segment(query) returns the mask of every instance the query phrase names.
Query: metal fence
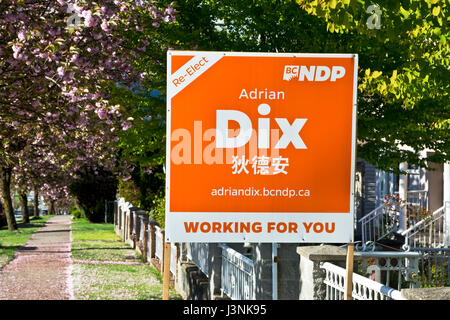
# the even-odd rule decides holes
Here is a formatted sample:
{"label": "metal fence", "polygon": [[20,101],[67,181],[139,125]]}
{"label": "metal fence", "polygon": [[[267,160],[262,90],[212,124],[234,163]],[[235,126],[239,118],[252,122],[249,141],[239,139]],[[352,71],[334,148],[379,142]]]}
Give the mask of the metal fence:
{"label": "metal fence", "polygon": [[390,234],[398,230],[401,222],[400,219],[399,209],[400,209],[399,205],[389,205],[383,204],[378,207],[360,219],[358,223],[361,223],[362,233],[362,244],[364,247],[367,243],[374,242],[380,239],[385,237]]}
{"label": "metal fence", "polygon": [[223,244],[219,245],[222,250],[222,263],[221,272],[222,290],[227,296],[234,300],[255,300],[255,287],[254,289],[255,282],[254,275],[255,277],[254,264],[252,260]]}
{"label": "metal fence", "polygon": [[193,261],[202,272],[207,276],[209,275],[209,243],[186,243],[187,248],[187,252],[186,255],[189,260]]}
{"label": "metal fence", "polygon": [[[435,248],[448,246],[449,239],[448,238],[448,222],[446,218],[446,210],[446,206],[442,206],[442,207],[433,212],[431,215],[413,225],[402,233],[405,238],[405,246],[408,248],[416,248],[420,247],[425,248]],[[446,205],[450,207],[450,203]]]}
{"label": "metal fence", "polygon": [[450,286],[450,248],[412,248],[412,250],[420,254],[419,267],[419,279],[421,287],[427,287]]}
{"label": "metal fence", "polygon": [[367,275],[373,280],[390,287],[395,287],[399,290],[403,288],[436,287],[450,285],[450,248],[426,248],[412,247],[410,251],[402,252],[386,252],[382,251],[372,252],[358,252],[364,258],[360,262],[360,270],[357,272],[362,275]]}
{"label": "metal fence", "polygon": [[360,252],[357,254],[363,257],[359,263],[361,267],[358,273],[362,275],[368,275],[370,279],[383,284],[389,287],[395,287],[399,290],[403,288],[415,288],[419,287],[418,279],[420,254],[416,252],[384,251],[379,251],[375,252]]}
{"label": "metal fence", "polygon": [[[405,300],[399,291],[367,278],[353,272],[352,297],[355,300]],[[346,270],[329,262],[321,263],[321,267],[325,270],[326,274],[324,282],[326,287],[326,293],[325,300],[344,300]]]}

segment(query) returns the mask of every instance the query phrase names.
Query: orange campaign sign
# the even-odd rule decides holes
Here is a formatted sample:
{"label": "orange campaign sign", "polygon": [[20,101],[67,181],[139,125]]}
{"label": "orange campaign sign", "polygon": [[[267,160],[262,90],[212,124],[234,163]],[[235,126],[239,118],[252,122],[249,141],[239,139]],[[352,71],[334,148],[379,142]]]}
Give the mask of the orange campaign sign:
{"label": "orange campaign sign", "polygon": [[356,106],[357,54],[312,54],[167,51],[167,144],[166,183],[166,241],[171,242],[276,242],[345,243],[353,241],[355,150],[356,140]]}

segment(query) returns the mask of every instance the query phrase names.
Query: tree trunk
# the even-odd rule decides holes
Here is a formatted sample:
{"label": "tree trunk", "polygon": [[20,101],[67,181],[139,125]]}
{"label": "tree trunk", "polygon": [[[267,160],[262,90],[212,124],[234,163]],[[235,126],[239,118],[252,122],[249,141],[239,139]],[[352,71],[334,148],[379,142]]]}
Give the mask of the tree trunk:
{"label": "tree trunk", "polygon": [[38,188],[35,187],[34,190],[34,217],[39,217],[39,193]]}
{"label": "tree trunk", "polygon": [[55,213],[55,207],[54,205],[55,201],[54,200],[50,200],[50,204],[49,213],[50,215],[54,215]]}
{"label": "tree trunk", "polygon": [[11,191],[10,187],[11,185],[11,181],[12,169],[10,168],[0,167],[0,188],[2,200],[4,206],[5,214],[7,220],[8,230],[12,231],[17,230],[17,224],[15,219],[11,196]]}
{"label": "tree trunk", "polygon": [[20,199],[22,211],[22,222],[25,223],[29,223],[30,221],[29,217],[28,202],[27,196],[26,192],[20,192],[19,197],[20,195]]}

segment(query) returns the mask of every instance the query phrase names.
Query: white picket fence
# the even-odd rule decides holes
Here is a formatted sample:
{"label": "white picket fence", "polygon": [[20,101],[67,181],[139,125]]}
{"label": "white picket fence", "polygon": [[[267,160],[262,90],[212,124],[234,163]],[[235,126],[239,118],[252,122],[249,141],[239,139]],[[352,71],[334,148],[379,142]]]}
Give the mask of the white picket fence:
{"label": "white picket fence", "polygon": [[[405,300],[400,291],[394,289],[355,273],[353,273],[352,296],[353,300]],[[343,268],[328,262],[324,262],[321,266],[325,271],[326,275],[324,282],[326,286],[326,295],[325,300],[344,300],[346,270]]]}

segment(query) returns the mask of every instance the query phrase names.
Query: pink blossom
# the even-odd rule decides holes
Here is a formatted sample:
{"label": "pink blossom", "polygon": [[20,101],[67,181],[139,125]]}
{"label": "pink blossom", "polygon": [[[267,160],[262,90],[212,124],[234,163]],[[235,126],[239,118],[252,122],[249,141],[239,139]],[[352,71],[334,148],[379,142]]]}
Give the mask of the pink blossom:
{"label": "pink blossom", "polygon": [[156,19],[160,17],[160,14],[154,6],[152,6],[150,7],[151,17],[154,19]]}
{"label": "pink blossom", "polygon": [[173,7],[167,7],[169,8],[165,9],[164,13],[170,15],[174,15],[175,13],[175,11]]}
{"label": "pink blossom", "polygon": [[103,120],[104,119],[107,117],[107,111],[104,109],[99,109],[101,110],[96,109],[98,110],[96,111],[99,118]]}
{"label": "pink blossom", "polygon": [[82,10],[82,7],[75,4],[69,3],[68,4],[68,8],[69,12],[74,12],[80,14],[81,14]]}
{"label": "pink blossom", "polygon": [[108,21],[106,20],[102,20],[101,27],[103,31],[108,32],[111,30],[108,25]]}
{"label": "pink blossom", "polygon": [[65,68],[61,66],[57,68],[57,72],[60,78],[62,78],[65,74]]}
{"label": "pink blossom", "polygon": [[131,129],[131,124],[127,122],[123,122],[122,125],[122,130],[125,131],[129,129],[130,127]]}
{"label": "pink blossom", "polygon": [[153,172],[151,167],[147,168],[144,170],[145,173],[150,174]]}
{"label": "pink blossom", "polygon": [[19,40],[25,41],[26,39],[26,31],[22,29],[22,31],[21,29],[18,33],[18,36]]}
{"label": "pink blossom", "polygon": [[74,56],[73,54],[70,60],[70,62],[75,63],[76,63],[77,59],[78,61],[79,55],[78,54],[74,54]]}
{"label": "pink blossom", "polygon": [[97,19],[96,18],[92,16],[91,12],[89,10],[87,11],[83,11],[82,15],[85,19],[84,23],[86,27],[92,27],[96,25],[97,21]]}
{"label": "pink blossom", "polygon": [[14,58],[17,59],[17,57],[22,49],[22,47],[20,45],[16,44],[12,46],[13,54]]}
{"label": "pink blossom", "polygon": [[[103,90],[102,82],[110,80],[114,83],[123,83],[125,87],[138,82],[141,75],[131,62],[135,56],[142,54],[135,48],[120,45],[127,40],[119,30],[144,29],[137,22],[142,15],[151,13],[158,28],[162,17],[173,14],[172,10],[164,12],[150,5],[151,1],[137,0],[107,0],[103,1],[57,0],[53,1],[32,1],[27,5],[14,5],[12,1],[0,18],[2,35],[8,35],[5,45],[0,48],[0,59],[7,66],[0,69],[0,77],[10,87],[3,91],[2,99],[6,102],[0,106],[2,115],[0,121],[0,141],[4,141],[2,159],[15,164],[16,181],[28,181],[39,184],[43,195],[50,199],[67,198],[67,186],[75,176],[74,172],[81,167],[96,164],[111,168],[117,160],[110,142],[118,141],[117,132],[131,128],[133,121],[119,112],[121,105],[114,106],[107,100],[108,92]],[[81,24],[92,29],[80,28],[73,30],[67,28],[67,19],[74,15],[83,20]],[[13,138],[22,140],[30,147],[19,152],[11,150]],[[148,40],[143,39],[139,49],[151,44]],[[39,12],[44,14],[45,19],[36,19]],[[123,176],[130,175],[124,171]]]}

